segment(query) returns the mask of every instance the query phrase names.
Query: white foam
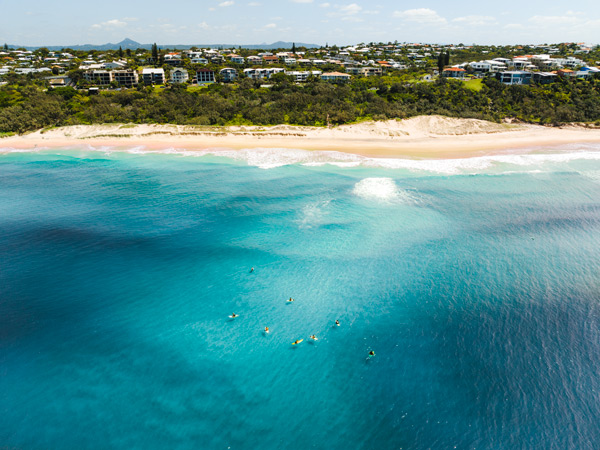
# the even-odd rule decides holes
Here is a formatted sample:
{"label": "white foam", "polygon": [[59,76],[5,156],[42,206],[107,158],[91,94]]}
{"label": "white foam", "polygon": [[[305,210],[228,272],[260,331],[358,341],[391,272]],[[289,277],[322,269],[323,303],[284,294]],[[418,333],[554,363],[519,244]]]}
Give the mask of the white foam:
{"label": "white foam", "polygon": [[581,172],[579,173],[595,183],[600,183],[600,170],[590,170],[592,171],[587,171]]}
{"label": "white foam", "polygon": [[325,217],[327,214],[327,208],[329,205],[331,200],[321,200],[316,202],[312,202],[306,205],[302,208],[298,222],[300,228],[310,228],[321,225],[325,222]]}
{"label": "white foam", "polygon": [[[191,150],[183,148],[167,148],[160,150],[149,149],[143,146],[133,147],[126,149],[115,147],[99,147],[87,146],[88,151],[108,153],[123,151],[134,155],[155,154],[165,154],[186,157],[194,157],[217,156],[244,162],[249,165],[265,169],[271,169],[288,165],[302,165],[312,167],[330,165],[342,168],[352,168],[361,167],[403,170],[424,174],[461,175],[477,174],[489,171],[493,173],[509,173],[541,171],[545,172],[556,170],[553,164],[562,164],[574,161],[600,161],[600,146],[596,144],[581,144],[577,143],[553,148],[523,149],[502,154],[455,159],[419,159],[397,158],[375,158],[333,151],[311,151],[296,149],[270,148],[257,148],[237,150],[220,148],[211,148],[199,150]],[[2,148],[0,152],[5,153],[37,151],[42,148],[22,149]]]}
{"label": "white foam", "polygon": [[373,200],[381,202],[396,203],[416,203],[416,199],[406,191],[400,190],[393,179],[385,177],[377,178],[366,178],[356,183],[353,189],[353,194],[367,200]]}
{"label": "white foam", "polygon": [[25,149],[10,147],[0,147],[0,154],[21,153],[28,153],[37,152],[45,150],[48,150],[48,147],[34,147]]}

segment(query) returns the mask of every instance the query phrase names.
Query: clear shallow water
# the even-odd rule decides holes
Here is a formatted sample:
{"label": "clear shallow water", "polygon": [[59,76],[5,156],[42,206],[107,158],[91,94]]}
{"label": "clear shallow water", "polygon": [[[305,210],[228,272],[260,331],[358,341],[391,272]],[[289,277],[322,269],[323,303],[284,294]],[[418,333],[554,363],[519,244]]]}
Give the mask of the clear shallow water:
{"label": "clear shallow water", "polygon": [[[553,151],[426,163],[406,160],[373,161],[344,154],[264,151],[148,154],[141,148],[125,153],[84,149],[47,150],[37,153],[3,152],[0,164],[0,446],[24,448],[389,449],[531,449],[598,448],[600,412],[600,148],[577,146]],[[365,359],[371,348],[377,356]],[[308,342],[314,332],[320,340]]]}

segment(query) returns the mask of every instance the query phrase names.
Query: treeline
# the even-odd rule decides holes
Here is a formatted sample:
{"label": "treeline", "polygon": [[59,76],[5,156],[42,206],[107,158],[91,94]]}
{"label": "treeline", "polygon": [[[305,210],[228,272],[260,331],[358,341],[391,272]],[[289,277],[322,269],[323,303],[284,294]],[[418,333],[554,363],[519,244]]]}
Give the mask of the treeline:
{"label": "treeline", "polygon": [[572,122],[594,122],[600,125],[600,80],[585,81],[581,80],[565,81],[543,86],[506,86],[493,79],[484,79],[481,90],[471,90],[459,81],[420,82],[410,81],[405,77],[360,78],[347,85],[337,85],[316,80],[300,85],[294,84],[285,79],[265,89],[249,78],[233,84],[214,84],[204,89],[189,89],[184,86],[175,86],[165,89],[154,89],[150,87],[117,91],[103,91],[94,96],[68,87],[45,90],[40,81],[23,80],[0,87],[0,133],[19,133],[51,126],[106,123],[164,123],[198,125],[218,125],[249,124],[262,125],[287,124],[319,126],[341,124],[370,119],[381,120],[432,114],[497,121],[510,117],[525,122],[557,125]]}

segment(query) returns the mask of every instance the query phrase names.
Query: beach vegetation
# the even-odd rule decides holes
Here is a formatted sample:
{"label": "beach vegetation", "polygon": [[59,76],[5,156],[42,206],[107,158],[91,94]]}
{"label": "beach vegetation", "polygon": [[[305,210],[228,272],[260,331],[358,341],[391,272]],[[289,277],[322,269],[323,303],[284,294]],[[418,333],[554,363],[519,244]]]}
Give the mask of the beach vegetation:
{"label": "beach vegetation", "polygon": [[484,119],[499,122],[506,119],[539,124],[557,125],[573,122],[594,123],[600,121],[600,80],[563,80],[549,85],[507,86],[492,78],[472,79],[466,81],[442,79],[437,83],[422,82],[426,70],[416,72],[400,71],[379,77],[355,78],[348,84],[334,84],[315,79],[309,83],[297,84],[283,74],[269,80],[270,88],[261,88],[261,81],[244,78],[232,83],[201,86],[183,84],[164,87],[141,86],[136,89],[103,90],[97,95],[90,95],[87,90],[68,87],[48,88],[45,79],[28,75],[7,74],[4,85],[0,87],[0,133],[19,133],[47,127],[78,124],[119,123],[138,124],[147,123],[213,126],[236,125],[271,125],[282,124],[324,126],[352,123],[364,120],[400,119],[420,115],[438,114],[453,117]]}

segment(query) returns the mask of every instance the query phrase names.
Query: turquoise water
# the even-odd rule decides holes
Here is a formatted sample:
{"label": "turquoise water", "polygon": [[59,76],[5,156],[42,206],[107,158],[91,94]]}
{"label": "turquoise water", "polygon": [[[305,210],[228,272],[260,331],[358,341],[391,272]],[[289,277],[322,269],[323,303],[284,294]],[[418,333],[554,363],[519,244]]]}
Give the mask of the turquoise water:
{"label": "turquoise water", "polygon": [[600,148],[583,145],[453,161],[372,160],[343,154],[260,150],[148,154],[140,148],[118,153],[109,149],[44,150],[36,153],[3,151],[0,161],[0,447],[38,449],[130,448],[235,449],[593,449],[600,440]]}

